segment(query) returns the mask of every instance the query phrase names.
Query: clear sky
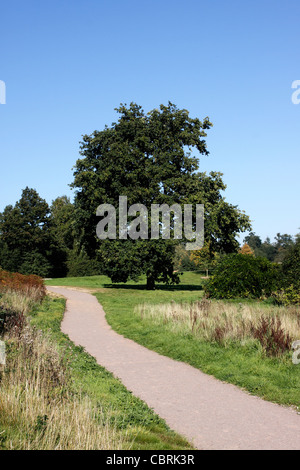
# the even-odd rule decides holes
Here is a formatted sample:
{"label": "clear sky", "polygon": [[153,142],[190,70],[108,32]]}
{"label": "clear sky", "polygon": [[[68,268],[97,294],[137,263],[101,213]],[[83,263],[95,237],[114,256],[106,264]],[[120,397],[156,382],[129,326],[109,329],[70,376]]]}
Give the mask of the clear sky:
{"label": "clear sky", "polygon": [[0,212],[8,204],[15,204],[25,186],[34,187],[49,204],[58,196],[65,194],[73,198],[73,193],[68,186],[73,180],[72,168],[77,159],[81,137],[112,123],[118,116],[114,110],[119,104],[133,101],[143,106],[146,112],[170,101],[180,108],[189,109],[191,117],[209,117],[215,126],[208,132],[207,143],[210,156],[200,158],[200,171],[221,171],[228,187],[225,193],[226,199],[246,212],[251,218],[254,231],[263,238],[270,236],[272,240],[277,232],[295,235],[300,227],[299,204],[300,105],[292,104],[292,82],[300,79],[300,0],[150,0],[11,0],[0,4],[0,79],[6,83],[6,105],[0,104]]}

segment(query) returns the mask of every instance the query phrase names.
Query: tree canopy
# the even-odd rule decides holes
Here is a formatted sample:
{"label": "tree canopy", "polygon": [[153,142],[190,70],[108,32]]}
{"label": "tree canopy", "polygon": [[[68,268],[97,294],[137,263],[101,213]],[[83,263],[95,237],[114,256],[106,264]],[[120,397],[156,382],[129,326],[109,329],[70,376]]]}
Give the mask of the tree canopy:
{"label": "tree canopy", "polygon": [[251,232],[244,238],[244,242],[250,246],[256,256],[264,257],[273,262],[282,263],[288,255],[290,251],[293,247],[295,243],[294,237],[288,234],[277,233],[272,243],[269,237],[263,242],[260,237],[253,232]]}
{"label": "tree canopy", "polygon": [[285,276],[285,281],[287,285],[293,285],[297,286],[299,293],[300,289],[300,235],[297,235],[295,243],[286,256],[283,261],[283,272]]}
{"label": "tree canopy", "polygon": [[55,231],[53,220],[49,206],[45,200],[41,198],[35,189],[26,187],[22,192],[21,198],[14,206],[8,205],[0,215],[0,261],[1,267],[10,271],[17,271],[23,274],[35,274],[45,277],[51,275],[62,276],[66,274],[66,269],[65,262],[66,260],[64,248],[55,234],[60,230]]}
{"label": "tree canopy", "polygon": [[80,150],[81,158],[76,162],[72,187],[76,189],[75,200],[75,215],[77,232],[85,249],[91,258],[97,255],[101,261],[103,271],[116,282],[124,282],[130,278],[134,279],[142,273],[146,274],[149,288],[153,288],[156,281],[171,282],[178,282],[178,276],[173,269],[175,249],[178,240],[98,240],[96,236],[96,227],[97,223],[96,210],[99,205],[106,203],[118,208],[119,196],[128,196],[128,206],[138,203],[150,208],[151,204],[178,204],[182,207],[186,204],[205,204],[205,239],[210,242],[212,251],[234,252],[238,249],[237,234],[250,228],[249,217],[237,207],[226,202],[222,194],[226,187],[222,180],[222,173],[212,172],[208,175],[199,171],[199,155],[209,155],[205,141],[206,131],[213,125],[207,116],[202,122],[198,118],[192,119],[186,109],[180,110],[172,103],[153,110],[146,114],[140,105],[132,102],[129,106],[121,105],[117,110],[120,116],[117,122],[101,131],[96,131],[92,134],[83,136]]}

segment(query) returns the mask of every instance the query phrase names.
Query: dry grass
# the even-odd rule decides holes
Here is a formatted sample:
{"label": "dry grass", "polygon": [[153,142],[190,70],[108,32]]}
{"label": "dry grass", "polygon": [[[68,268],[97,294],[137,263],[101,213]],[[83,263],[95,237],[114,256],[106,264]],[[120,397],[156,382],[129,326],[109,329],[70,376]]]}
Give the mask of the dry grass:
{"label": "dry grass", "polygon": [[45,297],[46,293],[46,288],[43,280],[41,277],[34,275],[23,275],[19,273],[13,273],[6,271],[2,270],[0,266],[0,293],[10,292],[14,291],[17,292],[22,293],[26,296],[37,301],[41,301]]}
{"label": "dry grass", "polygon": [[258,339],[264,348],[269,348],[265,344],[267,339],[277,344],[279,353],[289,348],[292,341],[300,338],[300,307],[268,307],[259,305],[227,303],[220,301],[211,301],[204,299],[194,303],[177,303],[173,302],[166,304],[152,305],[146,304],[137,306],[136,312],[144,318],[151,318],[153,321],[167,325],[174,331],[179,331],[193,334],[199,338],[208,341],[215,341],[225,344],[230,341],[238,341],[244,343]]}
{"label": "dry grass", "polygon": [[[72,390],[72,383],[69,371],[67,352],[63,352],[48,336],[34,328],[30,324],[25,318],[25,322],[14,324],[13,328],[7,329],[4,337],[7,353],[6,367],[0,378],[0,448],[32,450],[65,450],[122,449],[126,448],[124,435],[114,429],[109,422],[109,416],[104,417],[100,408],[94,406],[88,398],[80,396],[79,392]],[[23,316],[32,303],[21,294],[14,294],[9,297],[7,293],[3,301],[6,306],[9,298],[9,306]]]}
{"label": "dry grass", "polygon": [[11,310],[18,314],[22,314],[27,315],[38,302],[39,304],[39,291],[35,288],[31,288],[29,295],[25,294],[26,293],[16,291],[12,289],[7,289],[0,299],[0,308]]}

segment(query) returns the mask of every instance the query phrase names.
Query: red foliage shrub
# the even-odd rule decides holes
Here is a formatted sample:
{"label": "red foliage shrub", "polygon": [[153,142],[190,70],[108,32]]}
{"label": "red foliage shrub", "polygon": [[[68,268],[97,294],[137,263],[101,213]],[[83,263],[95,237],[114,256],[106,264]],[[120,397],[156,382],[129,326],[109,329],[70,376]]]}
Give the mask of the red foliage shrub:
{"label": "red foliage shrub", "polygon": [[291,338],[288,333],[283,330],[280,318],[276,317],[269,318],[262,315],[259,325],[257,327],[253,325],[251,327],[252,333],[254,337],[259,340],[263,348],[269,356],[278,356],[286,351],[290,350],[292,342]]}
{"label": "red foliage shrub", "polygon": [[34,275],[23,275],[19,273],[13,273],[5,271],[0,268],[0,293],[3,292],[4,293],[10,290],[16,291],[21,293],[32,298],[37,301],[41,301],[46,294],[46,289],[42,278],[38,276]]}

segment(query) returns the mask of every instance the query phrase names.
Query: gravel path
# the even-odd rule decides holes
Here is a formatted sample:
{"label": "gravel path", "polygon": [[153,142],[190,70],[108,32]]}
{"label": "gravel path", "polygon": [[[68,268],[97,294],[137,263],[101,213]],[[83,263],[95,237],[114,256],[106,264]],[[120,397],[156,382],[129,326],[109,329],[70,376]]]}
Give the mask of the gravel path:
{"label": "gravel path", "polygon": [[224,383],[188,365],[157,354],[114,332],[106,322],[104,310],[93,295],[76,289],[56,287],[48,287],[49,291],[54,292],[67,298],[67,307],[62,326],[62,331],[67,334],[74,343],[82,346],[104,367],[118,377],[127,388],[143,400],[161,417],[166,421],[170,428],[187,438],[197,449],[238,450],[300,450],[300,416],[294,410],[270,403],[246,393],[232,385]]}

